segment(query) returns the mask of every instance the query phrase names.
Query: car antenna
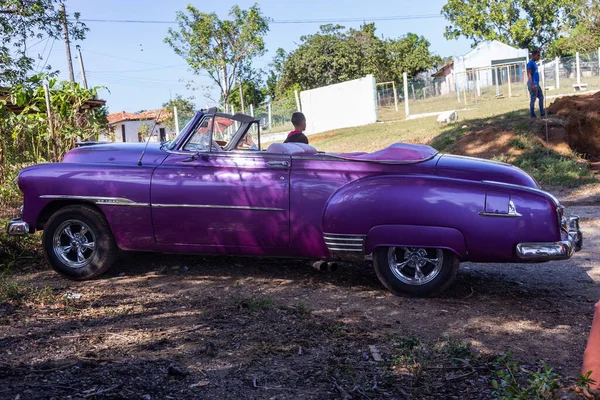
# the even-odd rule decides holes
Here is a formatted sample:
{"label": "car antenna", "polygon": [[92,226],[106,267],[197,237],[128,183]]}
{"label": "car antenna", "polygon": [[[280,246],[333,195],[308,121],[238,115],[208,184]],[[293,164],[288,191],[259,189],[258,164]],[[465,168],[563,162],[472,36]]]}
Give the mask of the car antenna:
{"label": "car antenna", "polygon": [[138,166],[142,166],[142,160],[143,158],[148,145],[151,138],[154,134],[154,130],[159,122],[160,117],[163,111],[163,109],[161,109],[157,116],[155,120],[155,123],[147,140],[143,150],[138,161]]}

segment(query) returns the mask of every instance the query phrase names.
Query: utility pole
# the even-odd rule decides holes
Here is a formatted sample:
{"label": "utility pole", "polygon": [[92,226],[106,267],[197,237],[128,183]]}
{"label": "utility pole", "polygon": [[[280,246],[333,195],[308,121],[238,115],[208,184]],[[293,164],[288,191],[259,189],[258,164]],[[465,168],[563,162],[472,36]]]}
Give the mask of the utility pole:
{"label": "utility pole", "polygon": [[59,147],[55,135],[53,121],[53,117],[51,107],[50,93],[48,85],[45,81],[43,84],[45,95],[46,109],[46,113],[48,121],[49,129],[53,144],[53,161],[58,161]]}
{"label": "utility pole", "polygon": [[85,73],[84,65],[81,52],[79,48],[78,49],[78,54],[81,72],[82,76],[83,86],[86,90],[88,88],[87,83],[87,81]]}
{"label": "utility pole", "polygon": [[240,100],[241,104],[242,114],[245,114],[245,107],[244,102],[243,91],[241,75],[239,77],[239,82]]}
{"label": "utility pole", "polygon": [[177,134],[179,133],[179,127],[178,114],[177,107],[175,104],[173,107],[174,119],[176,135]]}
{"label": "utility pole", "polygon": [[72,87],[74,88],[74,77],[72,61],[68,31],[67,22],[66,12],[64,3],[62,3],[61,6],[62,21],[64,38],[65,40],[66,51],[67,61],[69,72],[69,76]]}

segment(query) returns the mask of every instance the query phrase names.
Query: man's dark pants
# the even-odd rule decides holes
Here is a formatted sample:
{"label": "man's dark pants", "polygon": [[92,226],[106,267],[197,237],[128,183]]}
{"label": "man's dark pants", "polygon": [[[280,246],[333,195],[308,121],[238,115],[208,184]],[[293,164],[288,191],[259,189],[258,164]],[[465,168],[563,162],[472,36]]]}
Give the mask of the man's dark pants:
{"label": "man's dark pants", "polygon": [[530,96],[530,115],[532,118],[536,118],[535,111],[535,105],[536,99],[539,99],[539,103],[540,113],[542,117],[545,116],[544,102],[544,98],[543,91],[539,84],[535,85],[535,90],[532,90],[531,84],[532,83],[528,82],[528,88]]}

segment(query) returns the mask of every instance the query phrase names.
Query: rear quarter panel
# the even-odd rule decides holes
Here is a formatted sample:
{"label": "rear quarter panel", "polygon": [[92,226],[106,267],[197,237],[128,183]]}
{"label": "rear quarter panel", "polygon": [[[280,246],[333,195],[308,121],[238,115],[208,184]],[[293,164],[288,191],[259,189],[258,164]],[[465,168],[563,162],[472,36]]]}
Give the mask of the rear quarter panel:
{"label": "rear quarter panel", "polygon": [[[345,186],[335,193],[328,202],[324,215],[323,226],[325,232],[331,233],[365,235],[376,227],[389,226],[415,227],[414,233],[423,236],[422,246],[429,247],[426,236],[417,227],[435,227],[448,228],[460,232],[464,238],[467,254],[460,257],[464,260],[487,262],[516,261],[515,246],[521,242],[552,241],[560,240],[560,232],[554,204],[544,195],[530,191],[489,185],[479,182],[424,175],[416,176],[380,176],[361,179]],[[505,193],[514,203],[521,216],[514,218],[488,217],[479,214],[484,210],[487,191],[495,193]],[[403,228],[397,238],[389,238],[383,243],[367,238],[367,253],[379,245],[414,243],[414,237],[401,237],[412,234],[410,229]],[[454,243],[458,241],[456,235],[448,235],[448,240]],[[435,236],[436,245],[440,238],[439,231]],[[456,248],[455,253],[460,255],[461,250]]]}

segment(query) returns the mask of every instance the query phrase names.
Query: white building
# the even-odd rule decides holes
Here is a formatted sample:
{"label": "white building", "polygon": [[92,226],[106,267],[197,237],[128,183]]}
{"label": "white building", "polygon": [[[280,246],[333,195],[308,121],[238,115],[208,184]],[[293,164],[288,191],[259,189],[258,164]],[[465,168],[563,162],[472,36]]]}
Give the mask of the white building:
{"label": "white building", "polygon": [[149,135],[151,135],[151,141],[163,141],[172,139],[177,134],[174,130],[167,127],[164,122],[170,115],[169,110],[150,110],[137,113],[130,113],[123,111],[107,115],[109,132],[99,135],[99,141],[130,142],[142,142],[147,140]]}
{"label": "white building", "polygon": [[471,91],[477,86],[481,88],[496,85],[497,80],[501,83],[508,81],[508,68],[496,68],[511,66],[510,70],[511,82],[517,82],[524,81],[526,63],[528,59],[528,49],[518,49],[495,40],[481,43],[465,55],[453,58],[451,62],[445,65],[433,75],[437,93],[442,95],[466,89]]}

